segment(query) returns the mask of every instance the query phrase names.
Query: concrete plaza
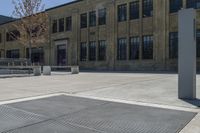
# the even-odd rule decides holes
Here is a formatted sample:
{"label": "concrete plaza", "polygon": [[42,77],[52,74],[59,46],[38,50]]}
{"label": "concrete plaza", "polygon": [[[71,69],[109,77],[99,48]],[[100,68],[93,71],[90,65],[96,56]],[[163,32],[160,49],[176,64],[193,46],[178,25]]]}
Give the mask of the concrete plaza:
{"label": "concrete plaza", "polygon": [[[154,106],[164,108],[187,110],[193,110],[197,112],[199,111],[200,103],[200,75],[197,75],[197,95],[198,99],[194,101],[188,101],[181,100],[177,98],[178,92],[177,84],[178,84],[177,74],[147,73],[93,73],[85,72],[77,75],[73,75],[62,73],[55,73],[51,76],[29,77],[0,78],[0,99],[1,103],[11,100],[34,97],[61,93],[74,96],[90,98],[107,100],[121,102],[145,105],[150,106]],[[184,133],[189,132],[196,133],[200,132],[200,126],[196,123],[200,123],[200,116],[198,115],[191,121],[182,132]]]}

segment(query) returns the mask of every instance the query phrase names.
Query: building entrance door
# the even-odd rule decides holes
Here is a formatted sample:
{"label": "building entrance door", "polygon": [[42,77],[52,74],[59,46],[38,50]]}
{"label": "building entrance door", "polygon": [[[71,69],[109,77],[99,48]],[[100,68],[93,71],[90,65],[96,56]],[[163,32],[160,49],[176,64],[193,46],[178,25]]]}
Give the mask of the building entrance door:
{"label": "building entrance door", "polygon": [[62,44],[64,45],[58,45],[57,48],[57,65],[59,66],[63,66],[67,64],[67,61],[66,54],[67,56],[66,51],[66,44]]}

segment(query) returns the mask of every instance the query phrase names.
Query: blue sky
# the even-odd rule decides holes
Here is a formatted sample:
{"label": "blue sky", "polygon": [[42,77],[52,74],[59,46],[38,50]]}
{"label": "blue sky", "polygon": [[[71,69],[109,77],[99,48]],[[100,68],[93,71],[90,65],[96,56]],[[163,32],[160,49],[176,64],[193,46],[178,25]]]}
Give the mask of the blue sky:
{"label": "blue sky", "polygon": [[[0,0],[0,15],[10,16],[12,15],[13,9],[12,0]],[[73,1],[74,0],[43,0],[43,1],[45,4],[45,8],[49,8],[59,5],[69,2]]]}

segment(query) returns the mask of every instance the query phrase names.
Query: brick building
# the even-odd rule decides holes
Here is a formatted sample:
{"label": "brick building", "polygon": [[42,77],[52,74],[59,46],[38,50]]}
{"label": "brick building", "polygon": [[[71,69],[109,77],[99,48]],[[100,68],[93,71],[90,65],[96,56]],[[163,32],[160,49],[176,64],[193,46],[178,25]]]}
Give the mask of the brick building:
{"label": "brick building", "polygon": [[[50,42],[40,48],[33,48],[32,53],[32,61],[48,65],[78,65],[84,69],[113,70],[177,70],[178,38],[178,19],[177,12],[182,8],[195,8],[197,12],[197,58],[200,57],[200,2],[197,0],[76,0],[78,1],[68,3],[52,8],[46,10],[49,16],[50,24]],[[17,43],[17,41],[9,38],[9,28],[15,21],[12,22],[6,23],[0,25],[0,50],[1,57],[14,58],[24,58],[28,56],[28,49]],[[198,67],[200,65],[199,58],[197,60]]]}

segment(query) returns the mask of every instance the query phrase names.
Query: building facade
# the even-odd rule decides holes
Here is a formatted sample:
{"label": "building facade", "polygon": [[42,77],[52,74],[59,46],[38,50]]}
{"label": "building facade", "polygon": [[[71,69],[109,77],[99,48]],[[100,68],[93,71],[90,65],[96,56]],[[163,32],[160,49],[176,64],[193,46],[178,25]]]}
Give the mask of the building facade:
{"label": "building facade", "polygon": [[[81,0],[69,3],[46,10],[49,16],[49,22],[50,32],[49,43],[38,48],[33,48],[32,53],[33,62],[39,62],[43,65],[79,65],[81,69],[110,70],[177,70],[178,56],[178,19],[177,12],[182,8],[195,8],[197,12],[197,67],[200,67],[200,2],[197,0]],[[12,22],[6,23],[0,25],[0,54],[2,58],[25,58],[28,56],[28,52],[27,48],[17,43],[17,41],[9,37],[9,32],[14,30],[8,29],[15,21]]]}

